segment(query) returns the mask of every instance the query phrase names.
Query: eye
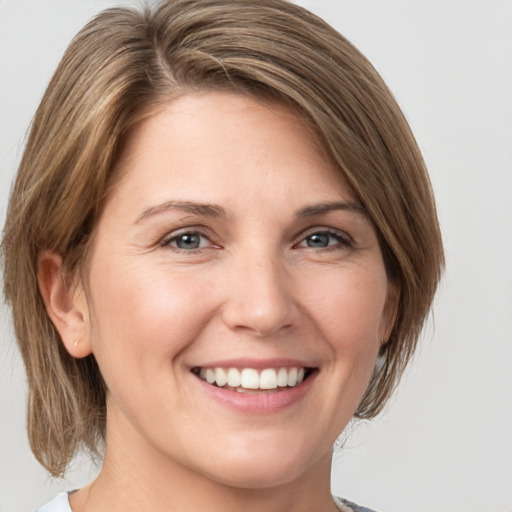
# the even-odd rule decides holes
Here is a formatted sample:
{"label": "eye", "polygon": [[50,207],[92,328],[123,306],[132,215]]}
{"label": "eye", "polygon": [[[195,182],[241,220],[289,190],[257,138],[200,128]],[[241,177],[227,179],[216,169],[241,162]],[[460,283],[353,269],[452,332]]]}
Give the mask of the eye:
{"label": "eye", "polygon": [[341,233],[324,230],[325,231],[317,231],[309,234],[297,245],[300,247],[316,248],[320,249],[329,248],[334,248],[337,246],[350,246],[351,244],[348,236],[343,236]]}
{"label": "eye", "polygon": [[183,232],[176,235],[173,235],[163,240],[162,245],[185,251],[190,251],[211,246],[212,242],[204,234],[197,232]]}

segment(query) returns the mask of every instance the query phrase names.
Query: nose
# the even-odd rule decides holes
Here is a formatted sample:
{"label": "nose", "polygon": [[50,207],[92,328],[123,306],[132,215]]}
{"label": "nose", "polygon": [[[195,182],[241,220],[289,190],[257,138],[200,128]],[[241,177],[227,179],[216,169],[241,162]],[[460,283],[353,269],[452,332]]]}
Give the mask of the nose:
{"label": "nose", "polygon": [[293,281],[290,273],[277,255],[272,256],[260,254],[253,254],[247,257],[241,257],[237,263],[230,268],[226,286],[227,299],[223,308],[223,319],[230,329],[246,332],[258,337],[269,337],[290,329],[297,320],[297,306],[293,297]]}

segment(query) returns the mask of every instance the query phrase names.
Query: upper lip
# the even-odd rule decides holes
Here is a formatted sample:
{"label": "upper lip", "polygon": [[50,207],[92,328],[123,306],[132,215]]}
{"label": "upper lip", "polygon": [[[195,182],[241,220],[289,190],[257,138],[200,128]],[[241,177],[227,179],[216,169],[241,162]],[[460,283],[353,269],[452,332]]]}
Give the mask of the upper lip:
{"label": "upper lip", "polygon": [[238,358],[234,359],[227,359],[211,361],[200,364],[194,365],[193,368],[252,368],[257,369],[290,367],[307,368],[314,368],[318,366],[310,361],[288,358],[255,359],[251,358]]}

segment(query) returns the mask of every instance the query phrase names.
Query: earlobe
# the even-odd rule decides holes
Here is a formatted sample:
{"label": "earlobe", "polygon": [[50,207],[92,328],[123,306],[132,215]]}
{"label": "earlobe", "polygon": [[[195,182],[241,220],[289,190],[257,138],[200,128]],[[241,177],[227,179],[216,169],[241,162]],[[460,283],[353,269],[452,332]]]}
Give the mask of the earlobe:
{"label": "earlobe", "polygon": [[82,287],[66,273],[61,255],[54,251],[43,251],[38,258],[38,280],[39,288],[45,304],[48,315],[57,330],[66,349],[72,357],[81,358],[93,353],[89,334],[88,307]]}

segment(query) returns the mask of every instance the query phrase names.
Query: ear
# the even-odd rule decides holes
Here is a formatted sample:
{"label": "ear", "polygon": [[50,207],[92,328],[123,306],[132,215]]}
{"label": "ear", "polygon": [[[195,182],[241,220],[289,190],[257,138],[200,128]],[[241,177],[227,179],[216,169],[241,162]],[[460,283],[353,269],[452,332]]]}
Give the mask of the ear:
{"label": "ear", "polygon": [[388,286],[386,302],[384,307],[381,338],[383,347],[386,344],[394,328],[398,313],[400,294],[400,285],[393,281],[388,281]]}
{"label": "ear", "polygon": [[83,358],[92,353],[90,335],[89,312],[85,295],[81,284],[66,274],[61,255],[53,251],[43,251],[38,258],[38,280],[40,291],[44,301],[48,315],[57,330],[66,349],[72,357]]}

